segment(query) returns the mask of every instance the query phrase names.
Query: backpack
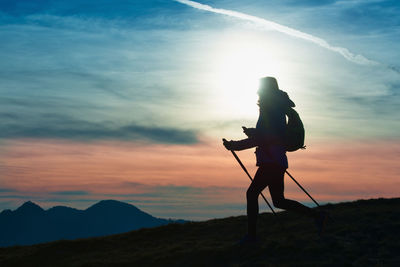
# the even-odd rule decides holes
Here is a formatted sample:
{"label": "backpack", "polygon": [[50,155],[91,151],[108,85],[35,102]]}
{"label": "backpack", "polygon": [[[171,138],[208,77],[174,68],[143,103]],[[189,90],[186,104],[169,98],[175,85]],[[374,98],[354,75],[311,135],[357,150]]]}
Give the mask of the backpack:
{"label": "backpack", "polygon": [[284,143],[285,143],[286,151],[292,152],[297,150],[300,149],[305,149],[306,147],[304,146],[305,132],[303,124],[298,113],[292,108],[288,108],[286,114],[288,117],[288,121],[286,127]]}

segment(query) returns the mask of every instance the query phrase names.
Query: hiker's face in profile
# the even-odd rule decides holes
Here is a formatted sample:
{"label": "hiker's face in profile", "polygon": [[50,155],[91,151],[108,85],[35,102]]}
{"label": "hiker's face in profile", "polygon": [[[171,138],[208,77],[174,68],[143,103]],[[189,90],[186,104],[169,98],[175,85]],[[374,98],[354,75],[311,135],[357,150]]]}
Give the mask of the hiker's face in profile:
{"label": "hiker's face in profile", "polygon": [[264,107],[271,107],[273,105],[273,101],[272,96],[269,90],[267,88],[266,90],[260,89],[258,93],[259,99],[259,103]]}

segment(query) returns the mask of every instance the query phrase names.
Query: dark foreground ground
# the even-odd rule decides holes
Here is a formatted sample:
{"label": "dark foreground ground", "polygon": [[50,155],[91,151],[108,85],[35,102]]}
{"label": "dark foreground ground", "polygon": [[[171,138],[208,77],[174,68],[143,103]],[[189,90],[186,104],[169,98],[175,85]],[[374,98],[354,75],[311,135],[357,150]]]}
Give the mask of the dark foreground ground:
{"label": "dark foreground ground", "polygon": [[0,266],[400,266],[400,198],[367,200],[323,206],[325,210],[329,211],[334,220],[327,223],[324,236],[319,237],[311,220],[291,213],[281,212],[276,218],[271,214],[261,214],[259,221],[259,233],[262,240],[258,247],[241,247],[235,243],[246,233],[246,217],[242,216],[192,223],[168,225],[156,228],[133,231],[128,233],[98,238],[84,239],[72,241],[61,241],[31,246],[0,248]]}

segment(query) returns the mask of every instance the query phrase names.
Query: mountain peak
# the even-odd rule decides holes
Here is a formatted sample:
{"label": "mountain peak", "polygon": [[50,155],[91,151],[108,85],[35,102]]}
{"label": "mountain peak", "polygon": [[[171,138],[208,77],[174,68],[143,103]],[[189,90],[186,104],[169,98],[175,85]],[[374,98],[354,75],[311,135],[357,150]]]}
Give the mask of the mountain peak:
{"label": "mountain peak", "polygon": [[28,212],[32,213],[43,212],[44,210],[38,205],[30,201],[28,201],[26,202],[15,211],[22,212]]}
{"label": "mountain peak", "polygon": [[40,243],[63,239],[71,239],[92,237],[116,234],[130,231],[146,227],[147,228],[168,224],[174,222],[164,219],[156,218],[142,211],[130,204],[114,200],[102,200],[85,210],[80,210],[63,206],[56,206],[45,211],[38,205],[30,201],[26,202],[15,211],[6,211],[0,214],[0,246],[35,244]]}
{"label": "mountain peak", "polygon": [[128,203],[123,202],[115,200],[101,200],[87,209],[88,210],[96,209],[101,208],[132,208],[137,209],[135,206]]}

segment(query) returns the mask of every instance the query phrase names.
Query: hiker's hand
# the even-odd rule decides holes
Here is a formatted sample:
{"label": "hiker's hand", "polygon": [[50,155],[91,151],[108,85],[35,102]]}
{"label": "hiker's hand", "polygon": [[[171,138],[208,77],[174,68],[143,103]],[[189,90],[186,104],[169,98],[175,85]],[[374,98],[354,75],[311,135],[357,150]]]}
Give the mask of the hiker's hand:
{"label": "hiker's hand", "polygon": [[227,150],[236,151],[238,151],[250,148],[257,146],[256,140],[252,138],[247,138],[245,139],[236,141],[230,140],[232,141],[228,141],[225,139],[223,139],[223,144]]}
{"label": "hiker's hand", "polygon": [[255,137],[256,133],[257,130],[254,128],[248,128],[244,126],[242,126],[243,132],[249,137]]}
{"label": "hiker's hand", "polygon": [[296,111],[292,108],[291,107],[287,107],[285,110],[285,114],[288,115]]}
{"label": "hiker's hand", "polygon": [[233,150],[233,143],[232,139],[231,141],[227,141],[224,137],[223,140],[223,144],[227,150]]}

